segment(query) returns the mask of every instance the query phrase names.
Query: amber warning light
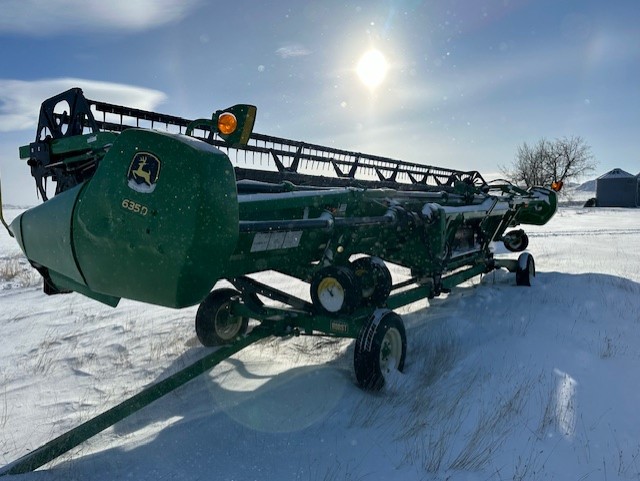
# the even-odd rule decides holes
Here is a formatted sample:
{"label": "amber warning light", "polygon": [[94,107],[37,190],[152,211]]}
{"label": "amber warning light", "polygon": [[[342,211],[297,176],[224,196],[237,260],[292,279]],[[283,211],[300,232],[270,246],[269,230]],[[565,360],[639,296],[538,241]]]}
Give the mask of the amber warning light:
{"label": "amber warning light", "polygon": [[218,118],[218,131],[223,134],[228,135],[233,133],[236,129],[238,124],[237,119],[235,115],[229,112],[222,112]]}
{"label": "amber warning light", "polygon": [[556,192],[558,192],[562,189],[563,185],[563,182],[561,181],[553,181],[551,185],[551,189]]}

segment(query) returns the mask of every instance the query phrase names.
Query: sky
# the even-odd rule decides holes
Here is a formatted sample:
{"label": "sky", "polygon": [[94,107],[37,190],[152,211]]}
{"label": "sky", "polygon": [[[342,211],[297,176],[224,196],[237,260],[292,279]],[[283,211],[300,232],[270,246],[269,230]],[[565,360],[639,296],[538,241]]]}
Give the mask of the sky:
{"label": "sky", "polygon": [[[483,0],[429,1],[407,0],[357,1],[141,0],[1,0],[0,9],[0,171],[4,204],[32,205],[39,202],[27,165],[18,157],[18,147],[34,140],[40,102],[71,87],[81,87],[89,98],[191,118],[207,117],[214,111],[240,102],[257,105],[256,132],[425,164],[465,170],[477,170],[491,178],[512,162],[519,144],[580,135],[590,147],[598,165],[592,178],[618,167],[637,175],[640,170],[637,142],[640,117],[640,9],[636,0]],[[357,68],[364,54],[375,49],[386,62],[363,80]],[[370,86],[372,73],[379,83]]]}

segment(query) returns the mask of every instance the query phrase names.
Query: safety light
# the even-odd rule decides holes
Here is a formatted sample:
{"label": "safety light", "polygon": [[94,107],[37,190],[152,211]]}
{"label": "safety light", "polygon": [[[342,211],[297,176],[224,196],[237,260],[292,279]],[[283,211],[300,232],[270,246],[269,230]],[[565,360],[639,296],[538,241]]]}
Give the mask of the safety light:
{"label": "safety light", "polygon": [[229,135],[233,133],[237,129],[238,123],[236,116],[230,112],[224,112],[219,115],[217,123],[218,129],[219,132],[225,135]]}
{"label": "safety light", "polygon": [[227,145],[232,146],[246,145],[250,138],[254,124],[257,110],[255,106],[244,104],[238,104],[221,111],[215,111],[210,119],[197,119],[190,122],[187,126],[185,135],[193,135],[195,130],[200,130],[219,134],[222,139]]}
{"label": "safety light", "polygon": [[551,185],[551,189],[556,192],[558,192],[562,189],[563,185],[563,182],[561,181],[553,181]]}

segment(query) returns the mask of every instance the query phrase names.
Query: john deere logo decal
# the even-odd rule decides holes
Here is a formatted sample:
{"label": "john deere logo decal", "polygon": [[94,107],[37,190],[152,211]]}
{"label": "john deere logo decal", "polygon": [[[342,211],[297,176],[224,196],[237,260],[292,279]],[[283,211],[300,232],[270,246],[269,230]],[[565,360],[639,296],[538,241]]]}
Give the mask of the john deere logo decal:
{"label": "john deere logo decal", "polygon": [[128,173],[128,186],[135,191],[143,193],[149,193],[154,192],[159,175],[160,169],[160,163],[159,159],[150,153],[140,152],[133,157]]}

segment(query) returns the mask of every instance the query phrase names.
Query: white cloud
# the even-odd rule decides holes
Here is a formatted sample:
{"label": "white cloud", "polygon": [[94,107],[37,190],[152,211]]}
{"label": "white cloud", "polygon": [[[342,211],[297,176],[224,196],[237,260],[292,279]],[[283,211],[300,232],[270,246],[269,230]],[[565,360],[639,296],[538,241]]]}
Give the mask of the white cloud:
{"label": "white cloud", "polygon": [[0,20],[0,32],[18,33],[33,36],[44,36],[53,34],[104,31],[138,31],[152,28],[181,20],[201,4],[201,0],[48,0],[2,0]]}
{"label": "white cloud", "polygon": [[160,91],[128,85],[72,78],[62,78],[31,81],[0,79],[0,132],[5,132],[36,128],[41,102],[52,96],[74,87],[80,87],[88,98],[145,110],[153,110],[166,99],[166,95]]}
{"label": "white cloud", "polygon": [[305,47],[301,45],[290,45],[284,46],[276,50],[276,54],[285,59],[296,57],[305,56],[311,54],[311,51]]}

